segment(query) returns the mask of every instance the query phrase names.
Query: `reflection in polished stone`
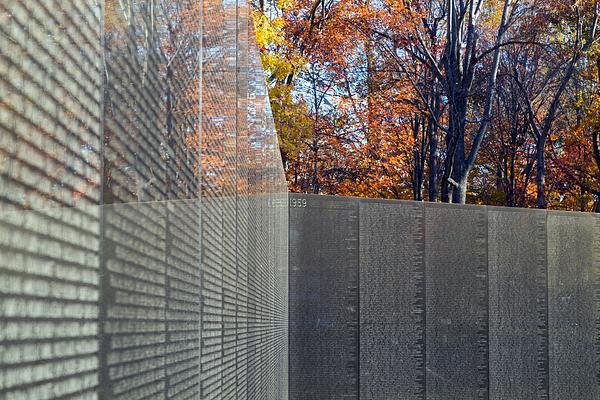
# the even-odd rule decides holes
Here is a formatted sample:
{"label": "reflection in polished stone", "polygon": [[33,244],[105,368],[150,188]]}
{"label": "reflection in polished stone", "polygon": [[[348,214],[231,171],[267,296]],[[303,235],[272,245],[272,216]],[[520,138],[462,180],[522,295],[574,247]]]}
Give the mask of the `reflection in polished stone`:
{"label": "reflection in polished stone", "polygon": [[4,211],[0,216],[0,398],[39,399],[61,398],[75,394],[81,398],[94,398],[97,391],[100,361],[98,353],[100,346],[99,338],[100,260],[100,241],[99,206],[20,211]]}
{"label": "reflection in polished stone", "polygon": [[260,60],[245,0],[84,0],[44,1],[10,0],[0,4],[0,399],[64,399],[287,399],[287,190]]}

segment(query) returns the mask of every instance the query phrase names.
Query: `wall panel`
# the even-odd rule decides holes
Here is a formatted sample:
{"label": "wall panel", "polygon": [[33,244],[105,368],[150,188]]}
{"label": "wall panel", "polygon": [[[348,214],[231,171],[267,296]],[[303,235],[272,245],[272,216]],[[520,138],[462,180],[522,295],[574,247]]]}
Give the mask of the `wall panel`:
{"label": "wall panel", "polygon": [[77,397],[84,399],[95,398],[99,379],[97,370],[100,366],[98,337],[99,331],[98,325],[100,228],[97,206],[22,211],[5,211],[0,214],[0,399],[44,399]]}
{"label": "wall panel", "polygon": [[427,399],[461,398],[465,400],[487,398],[488,384],[488,356],[487,237],[487,217],[485,208],[426,204],[425,211],[426,253],[426,302],[427,322],[426,337]]}
{"label": "wall panel", "polygon": [[63,2],[37,1],[0,1],[0,399],[94,398],[99,379],[98,304],[100,293],[100,213],[97,205],[100,199],[102,107],[102,7],[92,1],[76,0]]}
{"label": "wall panel", "polygon": [[548,399],[548,335],[547,268],[546,223],[547,213],[543,211],[490,208],[488,212],[489,274],[490,287],[489,291],[490,323],[490,399]]}
{"label": "wall panel", "polygon": [[311,400],[332,399],[358,399],[358,292],[358,200],[350,199],[295,195],[290,194],[290,201],[290,339],[290,398],[295,399]]}
{"label": "wall panel", "polygon": [[598,243],[600,237],[598,218],[584,214],[572,213],[548,213],[548,292],[550,399],[561,398],[595,399],[600,397],[599,374],[599,322],[598,278],[600,270]]}
{"label": "wall panel", "polygon": [[367,200],[360,200],[360,398],[376,400],[399,399],[425,399],[425,293],[424,234],[424,212],[422,204]]}

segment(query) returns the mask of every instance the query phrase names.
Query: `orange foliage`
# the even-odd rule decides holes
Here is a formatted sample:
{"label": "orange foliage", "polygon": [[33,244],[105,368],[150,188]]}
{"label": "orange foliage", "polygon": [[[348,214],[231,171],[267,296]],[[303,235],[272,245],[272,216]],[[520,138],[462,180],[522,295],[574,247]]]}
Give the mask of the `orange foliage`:
{"label": "orange foliage", "polygon": [[[282,18],[284,38],[277,45],[298,52],[305,65],[285,85],[292,85],[298,103],[308,110],[303,128],[287,123],[275,123],[284,130],[303,132],[294,143],[297,149],[287,149],[285,162],[291,189],[295,191],[358,196],[438,200],[443,174],[454,166],[448,162],[450,110],[449,77],[446,69],[448,42],[448,8],[444,1],[366,0],[286,0],[278,15]],[[590,87],[598,87],[588,70],[597,34],[592,27],[599,8],[597,0],[555,1],[532,0],[527,2],[509,2],[506,15],[501,2],[477,2],[475,61],[476,77],[469,86],[464,123],[464,148],[458,158],[474,147],[477,129],[484,117],[487,88],[491,75],[493,55],[503,15],[510,19],[502,38],[497,87],[493,92],[491,117],[479,153],[468,177],[467,200],[474,203],[530,207],[539,205],[540,186],[549,207],[590,210],[600,199],[600,177],[592,150],[593,108],[589,92],[579,95],[573,82]],[[538,146],[531,120],[542,128],[549,127],[547,138],[542,144],[545,187],[539,167]],[[572,59],[575,71],[572,76],[564,73]],[[471,0],[462,3],[468,9]],[[528,100],[533,109],[530,116]],[[470,55],[460,54],[466,60]]]}

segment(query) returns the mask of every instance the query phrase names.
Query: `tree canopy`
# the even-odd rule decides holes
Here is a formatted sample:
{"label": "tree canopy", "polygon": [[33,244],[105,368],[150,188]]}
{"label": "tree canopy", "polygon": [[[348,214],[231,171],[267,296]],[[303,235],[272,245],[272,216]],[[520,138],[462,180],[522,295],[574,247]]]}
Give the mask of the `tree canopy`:
{"label": "tree canopy", "polygon": [[600,103],[599,0],[370,0],[263,0],[253,5],[257,33],[270,90],[272,108],[291,190],[300,192],[529,207],[600,211]]}

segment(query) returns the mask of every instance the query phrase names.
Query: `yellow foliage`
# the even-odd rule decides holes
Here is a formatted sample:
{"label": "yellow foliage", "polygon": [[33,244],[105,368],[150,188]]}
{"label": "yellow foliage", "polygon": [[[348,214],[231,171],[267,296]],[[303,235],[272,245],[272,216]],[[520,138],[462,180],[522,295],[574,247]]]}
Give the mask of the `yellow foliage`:
{"label": "yellow foliage", "polygon": [[269,92],[271,102],[272,112],[275,124],[279,137],[280,148],[285,158],[292,159],[296,158],[300,153],[306,149],[306,142],[312,133],[312,122],[306,104],[294,98],[292,94],[292,86],[283,84],[276,84]]}
{"label": "yellow foliage", "polygon": [[286,44],[284,32],[285,20],[281,17],[270,18],[259,10],[254,10],[252,14],[255,28],[257,41],[261,54],[261,58],[263,66],[269,77],[269,81],[277,81],[281,82],[291,75],[295,75],[298,70],[302,68],[305,62],[297,53],[291,50]]}

